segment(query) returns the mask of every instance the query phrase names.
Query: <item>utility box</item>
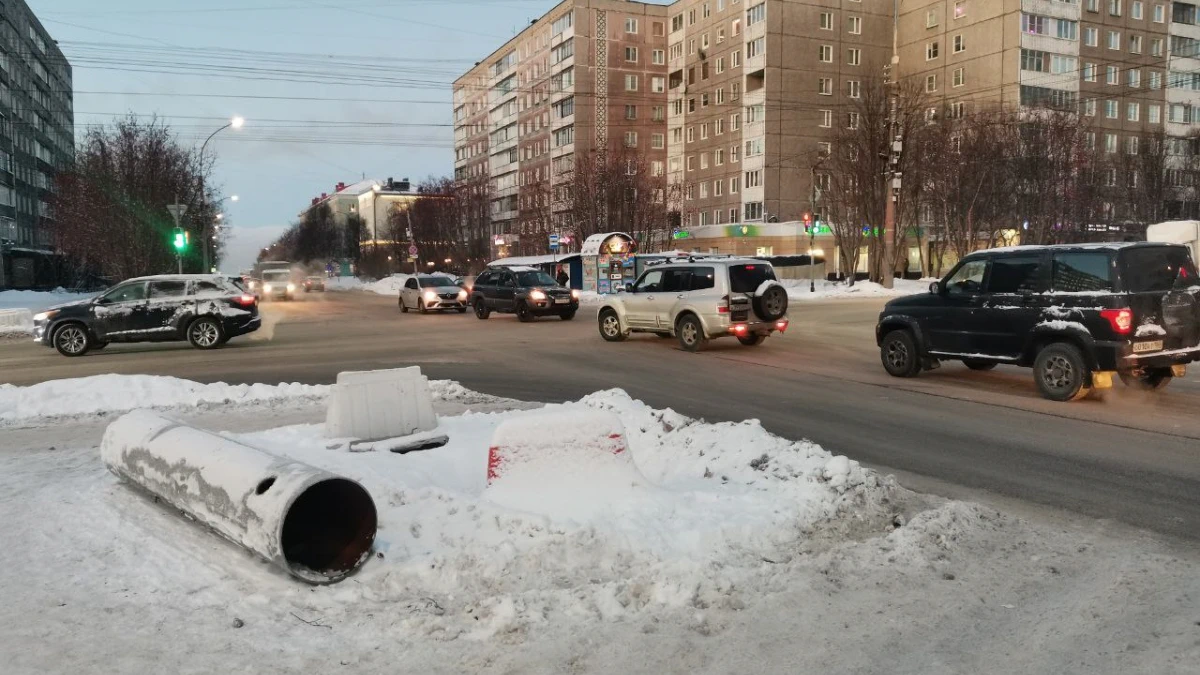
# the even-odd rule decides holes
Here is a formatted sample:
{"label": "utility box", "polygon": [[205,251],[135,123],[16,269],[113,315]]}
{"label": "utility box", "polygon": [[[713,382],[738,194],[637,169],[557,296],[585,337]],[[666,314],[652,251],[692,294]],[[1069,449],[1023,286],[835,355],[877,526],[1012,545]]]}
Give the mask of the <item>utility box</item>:
{"label": "utility box", "polygon": [[332,438],[352,438],[371,441],[403,437],[416,433],[435,429],[438,424],[427,379],[417,366],[405,368],[370,371],[352,371],[339,373],[327,408],[326,435]]}

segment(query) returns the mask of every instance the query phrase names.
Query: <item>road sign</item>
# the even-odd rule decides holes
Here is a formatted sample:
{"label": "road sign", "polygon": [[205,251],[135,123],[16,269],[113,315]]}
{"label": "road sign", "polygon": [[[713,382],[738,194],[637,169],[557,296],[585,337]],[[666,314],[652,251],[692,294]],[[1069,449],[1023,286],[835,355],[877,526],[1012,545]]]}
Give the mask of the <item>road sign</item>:
{"label": "road sign", "polygon": [[549,246],[553,247],[557,246],[559,242],[559,234],[549,234]]}
{"label": "road sign", "polygon": [[418,253],[418,249],[416,245],[410,245],[409,249],[408,247],[408,252],[410,256],[416,256]]}

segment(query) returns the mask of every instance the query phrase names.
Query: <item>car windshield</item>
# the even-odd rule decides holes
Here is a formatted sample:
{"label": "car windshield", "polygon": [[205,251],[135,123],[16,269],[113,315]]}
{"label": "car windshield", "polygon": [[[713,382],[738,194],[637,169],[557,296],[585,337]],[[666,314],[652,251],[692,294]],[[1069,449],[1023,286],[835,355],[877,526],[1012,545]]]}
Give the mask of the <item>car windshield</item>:
{"label": "car windshield", "polygon": [[290,277],[290,273],[286,271],[268,271],[263,273],[263,281],[287,281]]}
{"label": "car windshield", "polygon": [[731,290],[736,293],[754,293],[764,281],[774,281],[776,278],[772,266],[765,264],[750,264],[730,265],[729,272]]}
{"label": "car windshield", "polygon": [[1180,246],[1157,246],[1155,247],[1135,247],[1122,251],[1120,257],[1125,290],[1132,292],[1164,292],[1179,288],[1192,288],[1200,286],[1200,280],[1195,263],[1191,260],[1187,248]]}
{"label": "car windshield", "polygon": [[424,288],[450,287],[455,285],[453,280],[448,277],[423,277],[419,279],[420,286]]}
{"label": "car windshield", "polygon": [[538,271],[517,272],[518,284],[523,287],[534,286],[556,286],[557,282],[546,272]]}

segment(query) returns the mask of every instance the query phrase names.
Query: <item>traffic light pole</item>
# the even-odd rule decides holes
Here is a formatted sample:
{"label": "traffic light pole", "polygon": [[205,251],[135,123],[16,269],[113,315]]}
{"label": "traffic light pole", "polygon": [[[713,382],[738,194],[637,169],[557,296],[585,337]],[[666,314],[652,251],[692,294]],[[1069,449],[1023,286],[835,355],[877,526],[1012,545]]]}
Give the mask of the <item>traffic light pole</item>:
{"label": "traffic light pole", "polygon": [[182,229],[180,223],[181,217],[186,213],[187,205],[179,204],[176,197],[176,203],[166,206],[174,221],[175,227],[174,245],[177,264],[177,273],[182,275],[182,255],[184,247],[186,244],[186,238],[181,239]]}

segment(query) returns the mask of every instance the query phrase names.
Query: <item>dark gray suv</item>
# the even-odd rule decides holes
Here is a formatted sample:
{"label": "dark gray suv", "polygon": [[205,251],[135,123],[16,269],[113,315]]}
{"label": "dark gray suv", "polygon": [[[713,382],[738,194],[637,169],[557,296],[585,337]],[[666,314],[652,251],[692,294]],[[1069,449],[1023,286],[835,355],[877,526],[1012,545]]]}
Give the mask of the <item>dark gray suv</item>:
{"label": "dark gray suv", "polygon": [[562,286],[546,272],[530,267],[513,267],[488,269],[474,280],[471,296],[471,304],[478,319],[487,319],[491,312],[514,313],[521,322],[529,322],[540,316],[558,316],[565,321],[573,319],[579,307],[579,292]]}

